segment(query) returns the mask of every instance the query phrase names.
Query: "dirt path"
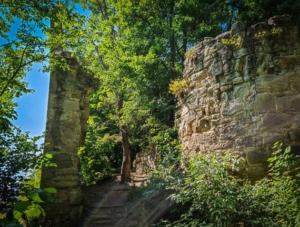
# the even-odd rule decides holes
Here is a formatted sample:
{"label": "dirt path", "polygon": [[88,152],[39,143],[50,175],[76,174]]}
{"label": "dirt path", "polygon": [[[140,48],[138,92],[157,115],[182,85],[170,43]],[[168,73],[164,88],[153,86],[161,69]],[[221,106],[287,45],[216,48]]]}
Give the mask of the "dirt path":
{"label": "dirt path", "polygon": [[134,180],[133,183],[120,185],[120,176],[115,177],[117,178],[103,180],[92,186],[86,187],[83,190],[85,197],[85,204],[84,215],[85,219],[80,226],[81,227],[145,227],[149,226],[157,220],[164,212],[165,208],[159,204],[166,198],[158,197],[157,201],[151,199],[151,201],[143,201],[143,197],[139,201],[131,202],[128,201],[128,194],[132,186],[140,186],[146,179],[142,176],[134,176]]}

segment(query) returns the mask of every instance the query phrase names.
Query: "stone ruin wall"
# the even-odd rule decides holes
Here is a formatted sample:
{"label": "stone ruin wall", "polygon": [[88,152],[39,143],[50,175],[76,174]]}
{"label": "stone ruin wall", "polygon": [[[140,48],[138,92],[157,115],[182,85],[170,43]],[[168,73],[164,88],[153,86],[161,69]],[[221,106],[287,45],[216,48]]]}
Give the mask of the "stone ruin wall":
{"label": "stone ruin wall", "polygon": [[233,25],[230,31],[213,38],[206,38],[192,49],[190,56],[185,60],[184,78],[188,86],[178,94],[178,102],[176,116],[176,121],[179,128],[179,136],[184,148],[184,152],[188,154],[202,152],[209,148],[219,152],[230,151],[246,158],[247,167],[244,173],[249,179],[257,180],[266,174],[266,161],[272,152],[271,148],[274,142],[279,141],[292,145],[292,150],[300,152],[300,48],[299,29],[292,25],[289,16],[277,16],[271,18],[266,22],[247,27],[245,22],[238,22]]}
{"label": "stone ruin wall", "polygon": [[90,91],[93,87],[97,87],[97,81],[94,80],[93,77],[85,72],[76,58],[72,57],[69,52],[62,52],[58,54],[66,60],[67,64],[71,69],[65,70],[58,68],[51,72],[50,83],[46,129],[45,146],[44,153],[52,152],[56,153],[51,161],[57,165],[57,167],[45,168],[42,172],[41,188],[53,187],[57,189],[57,193],[54,197],[62,202],[58,203],[49,204],[50,209],[46,210],[48,220],[53,223],[44,226],[77,226],[82,214],[82,194],[81,189],[82,183],[82,179],[80,171],[79,159],[77,153],[79,147],[84,141],[87,129],[86,121],[88,120],[89,112],[89,95]]}

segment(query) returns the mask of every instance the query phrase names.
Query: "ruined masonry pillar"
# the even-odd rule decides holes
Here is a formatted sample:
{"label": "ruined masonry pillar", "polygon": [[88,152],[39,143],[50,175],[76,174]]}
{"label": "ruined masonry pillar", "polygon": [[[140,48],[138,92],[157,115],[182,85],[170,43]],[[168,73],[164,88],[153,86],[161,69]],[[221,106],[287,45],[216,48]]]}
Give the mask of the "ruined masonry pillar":
{"label": "ruined masonry pillar", "polygon": [[57,189],[57,193],[54,197],[62,202],[60,203],[51,204],[49,210],[46,210],[47,220],[51,221],[51,226],[76,226],[82,214],[82,204],[81,177],[78,154],[77,156],[78,147],[84,142],[86,131],[86,123],[89,113],[89,95],[90,91],[96,84],[92,76],[86,73],[80,65],[77,59],[70,56],[70,52],[62,52],[58,55],[65,58],[70,68],[68,71],[57,67],[52,73],[51,71],[46,130],[45,145],[44,153],[56,152],[52,161],[58,166],[49,168],[43,169],[42,173],[41,188],[53,187]]}

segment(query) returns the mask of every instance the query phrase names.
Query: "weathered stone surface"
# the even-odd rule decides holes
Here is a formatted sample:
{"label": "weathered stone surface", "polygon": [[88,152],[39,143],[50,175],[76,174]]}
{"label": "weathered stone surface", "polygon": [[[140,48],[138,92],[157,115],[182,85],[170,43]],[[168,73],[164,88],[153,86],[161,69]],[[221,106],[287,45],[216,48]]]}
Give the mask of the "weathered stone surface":
{"label": "weathered stone surface", "polygon": [[253,151],[248,151],[246,154],[246,159],[248,164],[250,165],[262,163],[266,162],[269,156],[270,155],[266,152],[258,150],[251,150]]}
{"label": "weathered stone surface", "polygon": [[[246,157],[247,165],[245,175],[254,180],[258,179],[266,174],[266,161],[271,153],[273,143],[280,140],[286,143],[290,143],[295,147],[300,147],[300,50],[299,29],[290,25],[290,17],[276,16],[268,21],[254,25],[248,28],[244,22],[239,22],[233,25],[231,31],[222,34],[215,38],[206,38],[201,44],[196,46],[198,55],[204,60],[204,68],[192,75],[184,73],[184,77],[187,81],[195,80],[199,87],[190,84],[185,95],[188,99],[178,97],[179,101],[177,107],[176,119],[179,127],[179,136],[183,144],[184,150],[187,154],[202,152],[209,147],[222,152],[230,149],[234,152],[238,152]],[[278,35],[255,37],[258,32],[269,35],[273,28],[283,32]],[[222,45],[222,40],[231,38],[238,40],[235,46]],[[194,67],[192,62],[186,60],[185,64]]]}
{"label": "weathered stone surface", "polygon": [[79,159],[77,155],[78,148],[84,141],[86,130],[86,120],[88,119],[89,107],[89,93],[92,87],[97,85],[92,76],[84,72],[77,59],[70,56],[69,52],[57,53],[66,60],[71,69],[67,71],[57,68],[51,73],[48,106],[45,143],[44,153],[52,152],[56,152],[52,161],[58,166],[55,168],[49,168],[43,169],[42,173],[41,188],[52,187],[57,188],[57,193],[55,197],[60,200],[62,205],[50,204],[50,210],[47,214],[47,219],[53,222],[51,226],[75,226],[78,221],[81,217],[82,210],[81,181],[81,176],[79,166]]}
{"label": "weathered stone surface", "polygon": [[157,157],[158,151],[156,146],[154,145],[156,144],[150,144],[144,151],[140,152],[139,152],[135,158],[133,165],[136,173],[138,175],[146,174],[147,175],[153,173],[153,172],[156,168]]}

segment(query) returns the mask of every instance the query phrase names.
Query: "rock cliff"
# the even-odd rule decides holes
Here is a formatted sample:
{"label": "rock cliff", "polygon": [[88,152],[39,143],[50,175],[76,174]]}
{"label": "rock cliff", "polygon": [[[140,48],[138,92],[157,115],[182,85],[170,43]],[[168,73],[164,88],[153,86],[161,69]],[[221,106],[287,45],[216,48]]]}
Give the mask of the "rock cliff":
{"label": "rock cliff", "polygon": [[297,27],[293,26],[288,16],[276,16],[271,18],[266,22],[259,23],[249,27],[243,22],[234,23],[231,30],[213,38],[208,37],[190,50],[185,62],[184,76],[187,86],[178,93],[178,102],[176,116],[176,121],[179,128],[179,136],[184,146],[184,152],[188,154],[202,152],[210,147],[217,152],[223,152],[230,149],[233,153],[246,157],[247,167],[243,174],[253,180],[261,178],[265,174],[266,166],[266,161],[272,152],[271,148],[274,142],[279,141],[290,144],[295,152],[300,151],[300,46],[299,31]]}

